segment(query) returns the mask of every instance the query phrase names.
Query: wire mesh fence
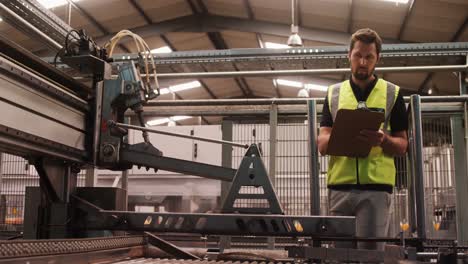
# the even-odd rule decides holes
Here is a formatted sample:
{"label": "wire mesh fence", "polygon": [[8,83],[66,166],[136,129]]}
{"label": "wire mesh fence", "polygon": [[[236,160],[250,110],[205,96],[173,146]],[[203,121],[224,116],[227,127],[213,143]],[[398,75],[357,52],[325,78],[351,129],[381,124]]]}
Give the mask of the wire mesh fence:
{"label": "wire mesh fence", "polygon": [[[275,156],[276,169],[274,175],[270,175],[278,197],[285,213],[289,215],[306,215],[310,214],[310,183],[308,163],[308,152],[307,148],[308,136],[307,126],[302,123],[279,123],[277,129],[277,138],[273,141],[276,145],[276,158]],[[262,159],[267,170],[270,171],[270,128],[269,124],[261,123],[253,124],[234,124],[233,129],[233,141],[241,143],[256,143],[260,145],[263,153]],[[232,166],[237,169],[245,153],[243,149],[236,149],[233,153]],[[251,188],[247,193],[261,193],[260,189]],[[248,201],[243,201],[247,204],[239,204],[239,206],[249,206]]]}
{"label": "wire mesh fence", "polygon": [[[24,158],[4,153],[0,153],[0,157],[1,164],[0,169],[0,231],[7,231],[20,232],[23,230],[24,208],[26,187],[30,187],[39,186],[39,177],[35,167],[26,160]],[[77,181],[77,186],[84,186],[84,173],[79,173]]]}
{"label": "wire mesh fence", "polygon": [[455,162],[454,149],[452,143],[450,118],[444,117],[428,117],[423,120],[423,131],[424,157],[423,162],[425,177],[424,181],[425,187],[426,219],[426,226],[432,227],[428,229],[428,236],[436,238],[456,238],[456,208],[455,171],[454,160]]}
{"label": "wire mesh fence", "polygon": [[23,222],[24,208],[24,204],[25,186],[39,186],[38,176],[36,172],[23,158],[7,154],[2,154],[2,166],[1,193],[1,209],[0,229],[8,231],[21,231]]}
{"label": "wire mesh fence", "polygon": [[[426,226],[430,227],[428,231],[428,238],[456,238],[456,225],[454,171],[454,160],[453,147],[451,139],[450,118],[433,116],[423,116],[424,161],[426,216]],[[310,215],[310,189],[308,142],[308,126],[302,121],[295,123],[287,122],[278,124],[277,131],[276,171],[273,177],[277,194],[286,214],[293,215]],[[409,170],[408,157],[395,157],[396,179],[391,213],[390,236],[397,236],[401,229],[409,224],[409,213],[408,184]],[[269,167],[269,124],[235,124],[233,130],[233,141],[245,143],[258,142],[263,146],[263,160],[266,166]],[[326,184],[329,156],[319,156],[320,200],[320,215],[327,215],[329,206]],[[243,155],[241,149],[233,157],[233,167],[238,166]]]}

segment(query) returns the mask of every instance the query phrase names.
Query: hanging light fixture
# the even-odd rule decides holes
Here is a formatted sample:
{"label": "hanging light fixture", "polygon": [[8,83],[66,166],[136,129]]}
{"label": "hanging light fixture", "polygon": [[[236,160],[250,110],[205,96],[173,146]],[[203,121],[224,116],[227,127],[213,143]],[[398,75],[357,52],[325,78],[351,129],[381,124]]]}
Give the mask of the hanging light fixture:
{"label": "hanging light fixture", "polygon": [[287,41],[288,46],[294,47],[298,47],[303,46],[303,43],[301,38],[298,34],[299,31],[299,27],[296,22],[297,18],[298,11],[297,10],[298,4],[297,0],[291,0],[292,21],[291,28],[291,34]]}
{"label": "hanging light fixture", "polygon": [[297,95],[297,97],[302,98],[308,98],[309,96],[309,90],[305,88],[301,88],[303,89],[300,89]]}

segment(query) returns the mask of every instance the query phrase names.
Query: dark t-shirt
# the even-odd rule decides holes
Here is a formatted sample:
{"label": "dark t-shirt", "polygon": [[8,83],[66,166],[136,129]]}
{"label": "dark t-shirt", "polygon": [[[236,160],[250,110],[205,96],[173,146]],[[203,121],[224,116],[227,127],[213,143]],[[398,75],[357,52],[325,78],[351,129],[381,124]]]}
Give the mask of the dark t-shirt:
{"label": "dark t-shirt", "polygon": [[[401,94],[401,91],[399,91],[393,108],[391,113],[390,122],[391,131],[394,132],[404,131],[408,129],[408,118],[406,108],[403,97]],[[375,79],[363,92],[350,78],[350,83],[354,94],[358,102],[361,101],[366,101],[368,97],[375,85],[378,79],[377,75]],[[324,103],[323,107],[321,120],[320,125],[322,127],[333,127],[333,122],[332,115],[331,115],[327,96]]]}

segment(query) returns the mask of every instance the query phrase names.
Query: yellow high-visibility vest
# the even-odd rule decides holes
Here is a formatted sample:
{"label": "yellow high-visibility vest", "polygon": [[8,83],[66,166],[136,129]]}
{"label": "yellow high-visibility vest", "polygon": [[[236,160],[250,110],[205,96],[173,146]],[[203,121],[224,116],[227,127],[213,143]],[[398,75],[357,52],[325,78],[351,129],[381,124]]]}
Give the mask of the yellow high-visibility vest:
{"label": "yellow high-visibility vest", "polygon": [[[384,153],[382,147],[373,147],[367,158],[359,158],[340,156],[330,156],[327,183],[329,186],[347,184],[382,184],[395,186],[395,177],[396,171],[393,157]],[[379,78],[366,101],[367,108],[379,108],[385,110],[385,121],[381,127],[386,133],[390,133],[390,116],[398,94],[399,87],[389,82]],[[356,109],[358,104],[354,94],[349,80],[330,86],[328,90],[328,101],[333,120],[335,120],[336,114],[339,109]]]}

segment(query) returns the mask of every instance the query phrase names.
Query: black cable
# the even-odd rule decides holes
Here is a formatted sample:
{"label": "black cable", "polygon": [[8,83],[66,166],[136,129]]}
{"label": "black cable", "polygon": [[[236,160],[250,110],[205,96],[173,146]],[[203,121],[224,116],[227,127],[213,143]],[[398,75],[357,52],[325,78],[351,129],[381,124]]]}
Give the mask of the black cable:
{"label": "black cable", "polygon": [[53,61],[54,67],[57,68],[57,60],[60,53],[60,52],[64,51],[64,47],[61,47],[63,48],[59,50],[56,54]]}
{"label": "black cable", "polygon": [[[71,34],[72,33],[74,32],[78,34],[79,36],[80,34],[77,30],[73,29],[71,30],[70,30],[67,34],[65,38],[65,45],[64,47],[66,52],[69,53],[70,53],[68,49],[68,39]],[[74,36],[73,36],[78,42],[79,38],[77,38]]]}

